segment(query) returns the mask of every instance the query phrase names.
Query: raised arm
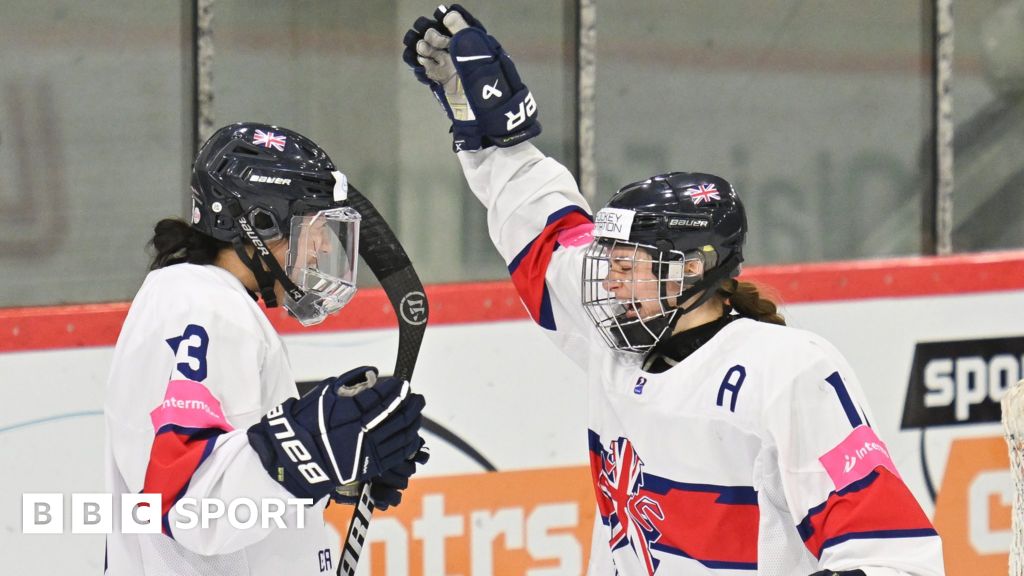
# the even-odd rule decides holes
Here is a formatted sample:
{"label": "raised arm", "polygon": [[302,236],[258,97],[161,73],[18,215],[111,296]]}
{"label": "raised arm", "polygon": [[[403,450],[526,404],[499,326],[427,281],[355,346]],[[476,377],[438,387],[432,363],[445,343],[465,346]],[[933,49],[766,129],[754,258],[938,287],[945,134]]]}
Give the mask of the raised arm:
{"label": "raised arm", "polygon": [[586,365],[588,342],[593,329],[580,307],[580,287],[583,251],[591,238],[592,221],[589,208],[569,170],[526,141],[540,133],[537,102],[521,79],[510,57],[477,19],[459,5],[439,8],[433,19],[419,18],[405,37],[404,59],[419,80],[430,88],[452,122],[453,145],[471,189],[487,210],[489,235],[508,266],[513,283],[533,320],[579,365]]}

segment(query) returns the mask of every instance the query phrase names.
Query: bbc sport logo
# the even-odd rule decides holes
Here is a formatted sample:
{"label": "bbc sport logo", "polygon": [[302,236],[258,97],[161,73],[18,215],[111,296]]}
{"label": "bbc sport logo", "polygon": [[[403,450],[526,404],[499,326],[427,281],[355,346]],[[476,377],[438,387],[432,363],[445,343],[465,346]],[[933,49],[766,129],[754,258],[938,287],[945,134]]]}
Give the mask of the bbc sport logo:
{"label": "bbc sport logo", "polygon": [[[273,526],[284,528],[288,525],[300,529],[304,528],[305,520],[304,508],[314,504],[312,499],[289,498],[285,499],[266,498],[257,500],[239,497],[228,502],[214,498],[181,498],[173,506],[169,524],[172,531],[186,530],[198,527],[209,528],[213,521],[225,521],[235,529],[250,529],[259,524],[264,530]],[[115,515],[118,520],[118,532],[132,534],[159,534],[161,530],[161,494],[121,494],[116,511],[113,496],[108,493],[72,493],[70,501],[71,534],[108,534],[113,532]],[[26,493],[22,495],[23,509],[22,532],[28,534],[63,534],[65,530],[65,493]]]}

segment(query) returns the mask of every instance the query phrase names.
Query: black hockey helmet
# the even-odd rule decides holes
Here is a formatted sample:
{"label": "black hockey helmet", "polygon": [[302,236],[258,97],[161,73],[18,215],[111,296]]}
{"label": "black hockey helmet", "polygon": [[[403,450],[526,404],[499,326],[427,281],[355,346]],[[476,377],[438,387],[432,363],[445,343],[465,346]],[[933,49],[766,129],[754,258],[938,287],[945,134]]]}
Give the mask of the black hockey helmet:
{"label": "black hockey helmet", "polygon": [[[621,187],[605,207],[634,211],[628,241],[657,250],[681,252],[698,249],[715,259],[707,263],[708,270],[727,260],[737,273],[743,259],[742,249],[747,229],[745,210],[731,184],[721,177],[704,173],[670,172]],[[713,254],[707,248],[713,248]]]}
{"label": "black hockey helmet", "polygon": [[[583,305],[612,348],[640,352],[648,350],[669,333],[679,315],[690,312],[710,298],[721,281],[739,275],[747,226],[744,208],[732,185],[721,177],[704,173],[670,172],[623,186],[595,216],[594,240],[585,257],[583,289]],[[634,260],[650,262],[659,286],[660,315],[646,318],[628,312],[628,307],[603,291],[602,282],[608,273],[612,252],[631,248]],[[687,276],[683,271],[688,260],[700,260],[703,272],[697,276]],[[699,298],[684,308],[684,303],[699,294]]]}
{"label": "black hockey helmet", "polygon": [[[254,273],[263,299],[268,307],[277,306],[274,284],[279,282],[287,293],[285,307],[304,324],[313,324],[342,307],[353,296],[357,252],[359,215],[347,205],[347,178],[339,171],[323,149],[305,136],[286,128],[258,123],[237,123],[218,129],[200,149],[193,166],[191,183],[192,199],[191,226],[206,235],[232,244],[239,257]],[[283,270],[265,243],[291,236],[294,231],[305,231],[301,240],[290,241],[288,271]],[[319,236],[313,240],[311,227],[315,227]]]}
{"label": "black hockey helmet", "polygon": [[202,232],[219,240],[230,242],[246,234],[238,220],[238,216],[245,216],[247,222],[265,241],[288,234],[288,222],[291,216],[329,208],[335,206],[336,167],[324,150],[303,135],[287,129],[258,123],[236,123],[217,130],[200,149],[193,167],[191,184],[193,201],[192,226]]}

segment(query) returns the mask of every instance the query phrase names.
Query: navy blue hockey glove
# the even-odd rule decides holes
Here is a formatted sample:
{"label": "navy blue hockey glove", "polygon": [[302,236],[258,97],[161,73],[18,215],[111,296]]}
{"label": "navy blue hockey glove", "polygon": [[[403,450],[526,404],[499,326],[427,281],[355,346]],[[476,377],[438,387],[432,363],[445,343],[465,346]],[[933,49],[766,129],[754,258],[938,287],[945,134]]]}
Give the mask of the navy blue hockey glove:
{"label": "navy blue hockey glove", "polygon": [[864,572],[858,569],[856,570],[838,572],[827,570],[820,571],[810,575],[811,576],[865,576]]}
{"label": "navy blue hockey glove", "polygon": [[[386,510],[392,506],[396,506],[401,502],[403,490],[407,488],[411,477],[417,470],[417,465],[426,464],[430,456],[429,448],[421,441],[421,446],[412,459],[406,461],[386,471],[379,476],[370,480],[371,484],[370,493],[374,507],[379,510]],[[354,504],[358,502],[361,490],[361,486],[359,490],[339,489],[331,494],[333,501],[345,504]]]}
{"label": "navy blue hockey glove", "polygon": [[422,442],[418,434],[425,402],[422,396],[410,392],[408,383],[393,377],[377,379],[377,369],[370,367],[361,367],[334,378],[325,380],[301,398],[290,398],[267,413],[261,421],[248,429],[248,438],[268,473],[296,497],[318,500],[332,492],[337,486],[368,480],[399,466],[415,455]]}
{"label": "navy blue hockey glove", "polygon": [[403,60],[412,68],[417,79],[428,85],[452,121],[453,151],[476,150],[492,145],[506,148],[541,134],[541,126],[537,119],[537,106],[532,94],[522,81],[510,57],[477,19],[458,3],[448,7],[440,6],[434,14],[434,21],[421,16],[404,36]]}

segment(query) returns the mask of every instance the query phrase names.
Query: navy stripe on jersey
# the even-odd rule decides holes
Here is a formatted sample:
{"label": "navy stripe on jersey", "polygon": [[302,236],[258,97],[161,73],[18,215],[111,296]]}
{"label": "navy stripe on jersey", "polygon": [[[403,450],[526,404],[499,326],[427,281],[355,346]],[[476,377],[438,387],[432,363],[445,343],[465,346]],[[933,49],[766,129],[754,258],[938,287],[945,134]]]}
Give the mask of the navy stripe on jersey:
{"label": "navy stripe on jersey", "polygon": [[681,550],[665,544],[655,543],[651,548],[657,551],[675,555],[691,559],[696,561],[708,568],[715,569],[746,570],[757,570],[757,562],[737,562],[719,561],[695,558]]}
{"label": "navy stripe on jersey", "polygon": [[757,491],[752,486],[721,486],[717,485],[688,483],[678,482],[656,476],[645,474],[644,489],[659,494],[666,494],[672,490],[682,490],[692,492],[708,492],[717,494],[716,503],[727,504],[749,504],[756,505],[758,501]]}
{"label": "navy stripe on jersey", "polygon": [[850,533],[835,537],[825,541],[822,546],[822,550],[849,540],[860,539],[884,539],[907,538],[939,536],[934,528],[920,528],[918,529],[891,530],[865,531],[867,532]]}
{"label": "navy stripe on jersey", "polygon": [[[713,492],[719,495],[716,502],[724,504],[757,504],[757,491],[751,486],[723,486],[708,484],[687,483],[679,482],[645,473],[644,478],[644,488],[658,494],[665,494],[674,489],[696,492]],[[588,430],[588,447],[592,454],[602,455],[606,452],[602,445],[600,436],[592,430]]]}
{"label": "navy stripe on jersey", "polygon": [[[699,563],[709,568],[716,569],[751,570],[757,570],[757,562],[729,562],[710,560],[703,560],[693,557],[682,550],[656,541],[650,548],[656,551],[670,554],[694,560]],[[602,516],[601,521],[603,525],[609,526],[610,522],[608,517]]]}

